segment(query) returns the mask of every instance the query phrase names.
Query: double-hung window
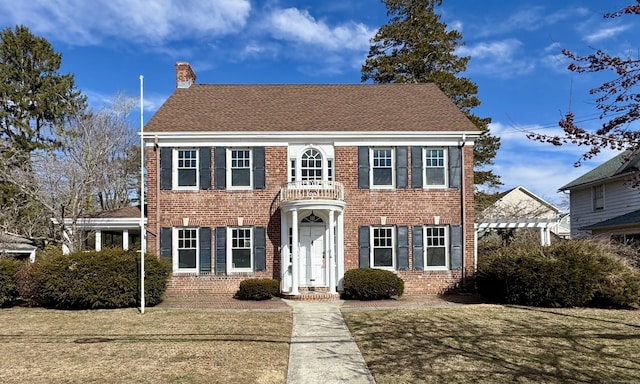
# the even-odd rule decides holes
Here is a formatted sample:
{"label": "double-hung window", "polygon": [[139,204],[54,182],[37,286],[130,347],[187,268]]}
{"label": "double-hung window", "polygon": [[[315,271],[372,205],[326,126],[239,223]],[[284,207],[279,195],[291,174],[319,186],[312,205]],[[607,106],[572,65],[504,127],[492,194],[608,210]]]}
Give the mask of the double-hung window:
{"label": "double-hung window", "polygon": [[449,246],[448,231],[448,227],[444,226],[428,226],[424,228],[425,234],[425,242],[424,240],[425,248],[425,270],[441,270],[448,269],[449,265],[449,256],[448,252]]}
{"label": "double-hung window", "polygon": [[592,188],[593,206],[593,210],[600,210],[604,209],[605,199],[605,194],[604,185],[598,185],[593,187]]}
{"label": "double-hung window", "polygon": [[248,189],[252,188],[252,151],[248,149],[229,148],[227,153],[228,157],[229,171],[228,182],[229,188],[238,188],[242,189],[244,188]]}
{"label": "double-hung window", "polygon": [[178,228],[174,230],[175,239],[174,243],[176,247],[175,251],[178,258],[174,258],[174,270],[184,272],[198,272],[198,228]]}
{"label": "double-hung window", "polygon": [[424,169],[423,174],[425,187],[446,187],[447,173],[447,151],[443,148],[425,148],[424,151]]}
{"label": "double-hung window", "polygon": [[253,271],[253,230],[249,227],[236,227],[234,228],[230,228],[230,236],[227,237],[228,245],[228,264],[230,272],[249,272]]}
{"label": "double-hung window", "polygon": [[390,188],[394,187],[394,181],[395,177],[394,172],[394,152],[392,148],[374,148],[376,147],[370,149],[371,167],[371,188]]}
{"label": "double-hung window", "polygon": [[395,269],[394,255],[395,245],[395,227],[371,227],[371,258],[370,265],[374,268],[391,269]]}
{"label": "double-hung window", "polygon": [[198,150],[194,149],[178,149],[174,151],[176,168],[174,176],[174,184],[177,189],[198,189]]}

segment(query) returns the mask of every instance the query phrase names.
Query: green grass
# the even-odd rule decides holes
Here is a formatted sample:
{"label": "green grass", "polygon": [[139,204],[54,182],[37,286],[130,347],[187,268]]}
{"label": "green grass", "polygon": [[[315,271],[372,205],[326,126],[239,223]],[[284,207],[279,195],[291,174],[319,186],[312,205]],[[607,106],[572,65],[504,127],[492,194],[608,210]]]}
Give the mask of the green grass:
{"label": "green grass", "polygon": [[79,383],[98,382],[121,383],[156,383],[169,382],[192,383],[225,383],[240,382],[263,383],[285,383],[292,323],[291,313],[255,311],[248,312],[188,310],[150,309],[143,315],[134,309],[79,311],[63,311],[32,308],[0,309],[0,339],[2,355],[0,362],[0,383]]}
{"label": "green grass", "polygon": [[564,382],[571,383],[600,382],[623,383],[640,382],[640,311],[584,309],[544,309],[524,307],[509,307],[494,305],[474,305],[445,308],[428,308],[417,310],[344,311],[344,317],[377,383],[459,383]]}

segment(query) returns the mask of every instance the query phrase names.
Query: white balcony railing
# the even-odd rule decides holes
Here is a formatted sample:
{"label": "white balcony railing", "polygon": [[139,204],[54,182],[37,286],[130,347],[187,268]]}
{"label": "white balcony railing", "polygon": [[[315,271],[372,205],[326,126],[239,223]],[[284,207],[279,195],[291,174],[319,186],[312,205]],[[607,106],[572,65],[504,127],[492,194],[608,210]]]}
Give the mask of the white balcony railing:
{"label": "white balcony railing", "polygon": [[306,181],[299,181],[287,183],[281,186],[280,197],[280,202],[303,200],[312,200],[316,199],[329,200],[344,200],[344,187],[342,183],[332,181],[312,180],[308,180]]}

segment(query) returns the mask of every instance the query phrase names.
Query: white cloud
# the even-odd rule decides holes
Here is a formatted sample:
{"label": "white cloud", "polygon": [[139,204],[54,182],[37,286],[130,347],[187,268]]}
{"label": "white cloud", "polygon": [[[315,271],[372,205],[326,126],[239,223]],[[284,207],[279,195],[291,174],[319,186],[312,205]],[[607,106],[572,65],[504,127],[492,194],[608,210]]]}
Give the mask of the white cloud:
{"label": "white cloud", "polygon": [[370,39],[376,31],[360,23],[351,22],[331,27],[321,20],[316,20],[308,11],[295,8],[275,9],[267,17],[267,28],[274,38],[319,47],[329,51],[355,50],[360,51],[368,49]]}
{"label": "white cloud", "polygon": [[540,6],[534,7],[529,6],[514,13],[502,21],[491,20],[481,29],[477,36],[480,37],[508,33],[517,30],[524,30],[533,31],[541,29],[547,26],[555,24],[561,21],[574,16],[573,12],[580,12],[580,10],[548,12],[545,8]]}
{"label": "white cloud", "polygon": [[591,43],[611,38],[629,29],[631,27],[628,25],[624,25],[620,26],[607,28],[604,28],[597,30],[594,32],[585,36],[584,38],[587,42]]}
{"label": "white cloud", "polygon": [[95,45],[107,39],[112,38],[156,45],[169,41],[177,41],[186,37],[217,36],[235,32],[245,27],[251,8],[250,0],[194,0],[190,1],[140,0],[62,0],[53,2],[48,0],[32,0],[17,2],[0,2],[0,22],[7,24],[24,24],[35,34],[46,35],[48,39],[61,41],[78,46]]}
{"label": "white cloud", "polygon": [[456,55],[463,56],[470,56],[469,71],[486,75],[501,77],[510,77],[531,72],[535,67],[535,62],[528,59],[517,59],[516,54],[520,51],[522,44],[520,40],[513,38],[491,42],[483,42],[473,45],[459,47],[455,52]]}

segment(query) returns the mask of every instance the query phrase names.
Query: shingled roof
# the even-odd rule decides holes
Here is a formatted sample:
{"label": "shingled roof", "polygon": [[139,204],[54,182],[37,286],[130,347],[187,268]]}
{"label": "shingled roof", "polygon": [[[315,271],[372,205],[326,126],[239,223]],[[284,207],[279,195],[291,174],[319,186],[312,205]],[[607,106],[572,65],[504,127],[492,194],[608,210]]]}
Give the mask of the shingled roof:
{"label": "shingled roof", "polygon": [[561,191],[568,190],[578,187],[605,180],[637,171],[635,165],[638,160],[638,154],[628,150],[621,153],[597,167],[579,177],[558,189]]}
{"label": "shingled roof", "polygon": [[177,88],[145,126],[146,133],[161,132],[292,132],[308,131],[335,132],[360,131],[382,132],[405,131],[446,131],[461,132],[478,131],[475,126],[439,89],[434,83],[422,84],[375,84],[307,85],[232,85],[194,84],[186,88]]}

